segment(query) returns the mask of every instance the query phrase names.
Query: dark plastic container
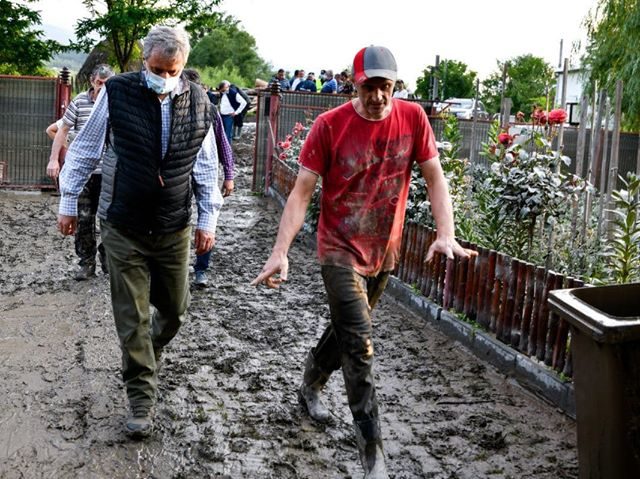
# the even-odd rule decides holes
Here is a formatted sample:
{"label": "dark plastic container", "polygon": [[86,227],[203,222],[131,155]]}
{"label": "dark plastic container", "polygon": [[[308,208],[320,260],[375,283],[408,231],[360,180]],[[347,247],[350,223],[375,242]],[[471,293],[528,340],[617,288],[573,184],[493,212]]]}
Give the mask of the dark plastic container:
{"label": "dark plastic container", "polygon": [[578,440],[579,479],[617,479],[640,478],[640,283],[630,284],[557,290],[549,293],[549,306],[570,324]]}

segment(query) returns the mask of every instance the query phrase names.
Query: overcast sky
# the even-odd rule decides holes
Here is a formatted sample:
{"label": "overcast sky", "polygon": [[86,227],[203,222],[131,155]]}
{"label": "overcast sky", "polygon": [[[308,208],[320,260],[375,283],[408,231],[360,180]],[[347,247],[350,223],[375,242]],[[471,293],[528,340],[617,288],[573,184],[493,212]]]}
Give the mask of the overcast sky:
{"label": "overcast sky", "polygon": [[[406,0],[402,1],[362,0],[339,1],[223,0],[221,8],[241,21],[242,27],[256,39],[259,54],[276,68],[284,68],[291,71],[300,68],[318,73],[320,69],[342,70],[350,65],[356,52],[364,46],[372,44],[387,46],[395,55],[401,77],[413,88],[417,79],[425,68],[435,63],[435,56],[464,62],[483,79],[496,69],[496,62],[529,53],[543,58],[556,68],[559,62],[560,40],[564,40],[564,57],[570,56],[573,42],[586,38],[582,22],[590,9],[595,8],[598,0],[537,0],[531,1],[479,0]],[[35,7],[41,10],[43,23],[72,31],[77,19],[86,14],[81,0],[40,0]]]}

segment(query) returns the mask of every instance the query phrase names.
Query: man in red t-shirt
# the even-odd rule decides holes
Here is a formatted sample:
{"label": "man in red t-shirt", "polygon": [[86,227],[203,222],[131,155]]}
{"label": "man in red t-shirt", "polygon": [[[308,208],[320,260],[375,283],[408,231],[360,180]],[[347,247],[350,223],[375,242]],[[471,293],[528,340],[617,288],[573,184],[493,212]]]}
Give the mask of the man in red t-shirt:
{"label": "man in red t-shirt", "polygon": [[371,46],[358,51],[354,60],[353,75],[358,95],[352,101],[319,116],[307,137],[300,155],[301,168],[284,210],[274,248],[262,271],[251,284],[274,288],[287,279],[289,247],[301,226],[318,177],[322,178],[323,191],[317,238],[317,248],[331,313],[331,322],[315,347],[308,353],[299,398],[311,417],[322,422],[329,420],[329,412],[320,399],[320,393],[333,371],[342,368],[350,407],[354,420],[357,443],[366,478],[387,478],[372,369],[374,355],[370,312],[384,290],[390,273],[397,264],[413,161],[417,162],[426,181],[437,227],[437,237],[427,253],[427,262],[437,252],[465,257],[476,253],[463,249],[454,238],[454,224],[448,188],[439,161],[433,133],[424,110],[419,105],[391,98],[398,71],[393,55],[385,47]]}

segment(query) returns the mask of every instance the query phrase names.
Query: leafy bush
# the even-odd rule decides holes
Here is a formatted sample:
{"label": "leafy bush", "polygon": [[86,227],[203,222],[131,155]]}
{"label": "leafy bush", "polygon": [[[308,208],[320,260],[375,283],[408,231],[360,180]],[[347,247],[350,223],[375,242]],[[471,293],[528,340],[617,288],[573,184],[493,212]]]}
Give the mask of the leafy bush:
{"label": "leafy bush", "polygon": [[604,255],[606,259],[606,269],[610,281],[617,284],[640,281],[640,220],[638,215],[640,208],[640,177],[629,171],[626,180],[621,178],[625,188],[612,192],[612,198],[614,202],[615,208],[609,211],[614,215],[611,225],[610,239],[607,243]]}
{"label": "leafy bush", "polygon": [[[277,147],[279,160],[284,162],[297,173],[299,170],[299,156],[304,142],[313,122],[313,121],[307,118],[307,125],[297,122],[294,127],[291,134],[287,135],[283,141],[278,142]],[[317,182],[305,216],[305,221],[307,228],[313,232],[316,231],[320,213],[321,195],[321,180]]]}

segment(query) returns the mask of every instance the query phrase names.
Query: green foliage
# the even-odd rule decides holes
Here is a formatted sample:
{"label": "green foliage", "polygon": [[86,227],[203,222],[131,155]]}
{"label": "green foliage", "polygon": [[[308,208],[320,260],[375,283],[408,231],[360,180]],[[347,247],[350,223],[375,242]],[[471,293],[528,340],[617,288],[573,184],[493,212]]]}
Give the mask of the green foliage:
{"label": "green foliage", "polygon": [[467,201],[470,194],[471,184],[471,178],[469,174],[470,165],[468,159],[459,158],[458,154],[461,148],[462,136],[459,127],[458,118],[454,115],[446,115],[444,119],[443,140],[450,144],[450,148],[446,148],[442,150],[440,157],[443,172],[448,183],[453,209],[456,228],[456,235],[468,238],[473,237],[473,229],[470,220],[472,218],[471,203]]}
{"label": "green foliage", "polygon": [[428,196],[426,183],[417,164],[414,164],[411,174],[411,178],[407,203],[406,214],[406,220],[415,222],[430,227],[435,227],[435,223],[431,211],[431,205]]}
{"label": "green foliage", "polygon": [[[506,251],[509,237],[513,238],[513,231],[510,227],[508,217],[502,210],[498,193],[483,178],[478,178],[476,181],[477,186],[473,196],[473,206],[476,215],[473,220],[474,226],[472,236],[462,236],[466,239],[468,238],[487,248],[499,251]],[[486,171],[479,170],[486,176]]]}
{"label": "green foliage", "polygon": [[[285,140],[278,142],[277,147],[278,153],[278,159],[286,163],[296,174],[299,170],[299,156],[306,137],[314,121],[307,117],[306,126],[298,122],[294,127],[292,133],[286,136]],[[312,232],[316,231],[320,214],[321,202],[321,191],[322,193],[321,180],[316,183],[315,189],[305,215],[305,219],[306,227]]]}
{"label": "green foliage", "polygon": [[607,262],[607,270],[610,282],[618,284],[640,281],[640,177],[629,171],[625,180],[621,178],[625,188],[612,192],[612,198],[616,207],[610,212],[614,215],[611,226],[612,230],[611,238],[607,243],[605,254]]}
{"label": "green foliage", "polygon": [[201,80],[204,85],[214,88],[216,88],[222,80],[226,80],[239,87],[247,87],[252,85],[247,84],[247,80],[242,76],[237,68],[225,64],[223,67],[206,67],[197,69],[201,76]]}
{"label": "green foliage", "polygon": [[[529,54],[516,57],[508,60],[506,85],[504,96],[512,99],[512,112],[521,111],[525,113],[530,113],[535,105],[539,104],[540,98],[544,98],[548,95],[553,99],[555,81],[552,67],[541,58]],[[482,82],[482,100],[490,111],[500,111],[501,90],[504,62],[497,61],[497,70]]]}
{"label": "green foliage", "polygon": [[[94,0],[82,0],[90,14],[89,18],[79,19],[75,31],[78,42],[73,45],[74,48],[87,51],[96,43],[93,39],[94,34],[111,42],[120,71],[126,71],[138,41],[144,38],[153,25],[160,24],[172,25],[183,24],[193,37],[198,38],[208,29],[213,27],[221,21],[222,14],[214,10],[221,0],[112,0],[105,2]],[[108,9],[103,9],[104,2]]]}
{"label": "green foliage", "polygon": [[26,0],[19,2],[4,0],[0,0],[0,45],[0,74],[31,75],[38,75],[51,76],[51,72],[43,66],[55,53],[62,50],[63,46],[52,40],[42,39],[43,32],[37,28],[41,23],[41,18],[39,12],[32,10],[28,5],[36,0]]}
{"label": "green foliage", "polygon": [[[510,146],[498,145],[499,159],[492,164],[488,181],[499,197],[502,213],[510,217],[517,231],[521,233],[526,229],[527,243],[526,255],[520,246],[510,253],[527,260],[532,251],[534,230],[538,217],[547,217],[557,216],[564,206],[569,197],[576,189],[576,182],[560,172],[559,162],[571,163],[568,158],[559,156],[557,152],[553,151],[551,145],[556,129],[552,127],[544,128],[539,126],[529,130],[523,130],[524,143],[518,142]],[[517,233],[515,237],[523,237]]]}
{"label": "green foliage", "polygon": [[640,2],[633,0],[599,0],[597,7],[585,20],[588,36],[588,40],[582,62],[589,75],[588,91],[593,91],[593,85],[597,82],[598,88],[606,88],[612,98],[615,93],[616,80],[622,80],[624,84],[622,107],[624,128],[631,131],[637,131],[640,127],[640,57],[638,47],[640,43]]}
{"label": "green foliage", "polygon": [[423,75],[416,80],[416,95],[423,98],[432,98],[432,81],[435,76],[438,80],[438,90],[440,99],[453,98],[466,98],[475,97],[475,86],[477,73],[473,71],[467,71],[468,66],[464,63],[459,61],[445,59],[440,62],[439,67],[439,71],[433,72],[428,68],[423,71]]}
{"label": "green foliage", "polygon": [[230,17],[225,17],[218,25],[207,31],[206,35],[195,44],[190,55],[190,64],[199,68],[210,67],[231,70],[236,69],[242,80],[235,83],[252,87],[256,78],[270,78],[271,66],[258,55],[255,39],[248,33],[238,27],[238,22]]}

